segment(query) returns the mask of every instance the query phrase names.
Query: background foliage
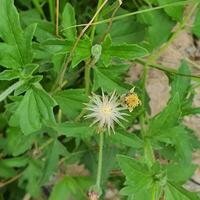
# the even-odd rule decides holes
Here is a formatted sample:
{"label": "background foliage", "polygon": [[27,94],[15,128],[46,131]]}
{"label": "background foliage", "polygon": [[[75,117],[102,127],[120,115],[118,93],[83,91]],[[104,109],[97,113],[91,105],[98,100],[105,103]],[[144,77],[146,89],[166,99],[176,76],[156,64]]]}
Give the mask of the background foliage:
{"label": "background foliage", "polygon": [[[27,198],[56,200],[87,199],[87,193],[95,181],[98,162],[98,144],[99,136],[96,132],[96,127],[90,127],[90,121],[83,118],[85,113],[83,104],[89,101],[88,96],[93,92],[98,93],[102,87],[108,94],[114,90],[120,95],[126,94],[134,85],[143,105],[131,112],[128,122],[124,123],[125,129],[116,127],[116,134],[109,137],[106,133],[103,151],[103,164],[101,184],[103,192],[100,199],[104,198],[109,183],[120,191],[121,199],[136,200],[195,200],[200,199],[198,194],[187,191],[183,186],[192,176],[196,168],[192,161],[192,152],[199,148],[200,144],[193,131],[183,124],[183,116],[199,114],[200,108],[193,108],[194,87],[199,87],[200,78],[192,74],[189,64],[183,60],[177,71],[165,66],[157,65],[156,62],[165,50],[173,41],[181,30],[186,29],[196,37],[200,39],[200,8],[198,0],[149,0],[125,1],[115,0],[95,1],[87,0],[83,1],[73,0],[0,0],[0,152],[0,200],[19,200]],[[171,96],[165,108],[156,116],[150,117],[149,99],[146,89],[146,78],[151,67],[164,71],[169,78],[171,90]],[[131,85],[125,82],[126,72],[135,62],[143,65],[143,73],[139,80]],[[188,28],[187,24],[193,17],[193,26]],[[139,125],[140,129],[131,129],[135,125]]]}

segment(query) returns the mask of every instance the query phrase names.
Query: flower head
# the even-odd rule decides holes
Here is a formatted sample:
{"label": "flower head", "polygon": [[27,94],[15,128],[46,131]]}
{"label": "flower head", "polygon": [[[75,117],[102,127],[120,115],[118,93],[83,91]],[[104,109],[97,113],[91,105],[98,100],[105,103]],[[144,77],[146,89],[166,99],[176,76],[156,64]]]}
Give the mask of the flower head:
{"label": "flower head", "polygon": [[131,113],[133,110],[133,109],[142,104],[141,101],[138,96],[134,91],[135,88],[133,87],[127,94],[122,96],[122,102],[124,106],[128,108]]}
{"label": "flower head", "polygon": [[107,95],[104,94],[102,90],[102,96],[100,96],[95,94],[94,93],[92,97],[89,98],[91,99],[90,101],[87,105],[86,109],[90,111],[91,113],[87,115],[86,114],[86,118],[93,118],[94,120],[91,126],[97,123],[98,123],[99,128],[102,129],[107,128],[109,135],[111,128],[114,133],[114,124],[115,122],[121,126],[123,126],[120,121],[121,120],[127,120],[122,116],[129,115],[121,111],[127,109],[125,108],[120,106],[120,102],[118,101],[118,97],[115,93],[115,91],[113,92],[111,96]]}

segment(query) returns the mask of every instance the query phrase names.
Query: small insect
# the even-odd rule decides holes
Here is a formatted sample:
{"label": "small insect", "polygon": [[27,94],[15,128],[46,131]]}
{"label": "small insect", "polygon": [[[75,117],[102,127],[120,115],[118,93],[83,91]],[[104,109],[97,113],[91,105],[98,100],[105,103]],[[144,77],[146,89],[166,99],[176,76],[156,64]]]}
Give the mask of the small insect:
{"label": "small insect", "polygon": [[142,103],[138,96],[134,91],[135,87],[133,87],[127,94],[123,95],[122,96],[122,104],[126,107],[128,108],[129,112],[132,112],[134,108],[142,104]]}

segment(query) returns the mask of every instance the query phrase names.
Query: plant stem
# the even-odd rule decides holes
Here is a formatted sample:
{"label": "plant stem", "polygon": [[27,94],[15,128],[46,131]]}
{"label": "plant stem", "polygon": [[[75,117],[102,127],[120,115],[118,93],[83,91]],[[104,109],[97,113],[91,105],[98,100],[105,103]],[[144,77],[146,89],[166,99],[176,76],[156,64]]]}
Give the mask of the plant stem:
{"label": "plant stem", "polygon": [[153,186],[152,196],[152,200],[156,200],[156,186]]}
{"label": "plant stem", "polygon": [[[183,5],[187,5],[188,3],[188,1],[182,1],[178,2],[167,4],[160,6],[150,8],[137,11],[121,15],[115,17],[111,20],[115,21],[129,17],[139,14],[150,12],[155,10],[159,10],[165,8],[171,7],[175,7]],[[91,26],[98,25],[106,23],[109,23],[110,22],[110,18],[107,19],[106,19],[93,23],[91,23]],[[83,27],[87,25],[88,24],[81,24],[77,25],[71,26],[67,28],[60,30],[62,31],[72,28],[79,27]]]}
{"label": "plant stem", "polygon": [[59,0],[56,0],[56,36],[59,36]]}
{"label": "plant stem", "polygon": [[55,23],[55,11],[54,13],[55,9],[55,5],[54,0],[48,0],[49,5],[49,9],[51,21],[54,25]]}
{"label": "plant stem", "polygon": [[[98,134],[100,135],[99,142],[99,149],[98,162],[97,177],[96,182],[96,186],[99,193],[101,190],[101,182],[102,168],[103,152],[104,137],[104,133],[102,132]],[[100,193],[99,195],[101,195]]]}
{"label": "plant stem", "polygon": [[[96,29],[96,25],[95,24],[92,28],[90,37],[91,41],[92,42],[93,42]],[[103,0],[99,0],[97,6],[97,11],[98,11],[103,2]],[[99,17],[99,16],[98,14],[94,20],[94,24],[95,23],[98,21]]]}
{"label": "plant stem", "polygon": [[[85,66],[85,71],[84,75],[85,83],[85,91],[86,95],[89,95],[90,91],[90,71],[92,64],[92,60],[90,59],[86,61]],[[95,33],[96,29],[96,25],[95,24],[92,28],[90,36],[91,43],[93,43]],[[97,11],[101,8],[103,1],[104,0],[99,0],[97,6]],[[99,12],[94,19],[94,22],[97,22],[99,17]]]}
{"label": "plant stem", "polygon": [[90,66],[89,61],[87,61],[85,65],[84,79],[85,81],[85,91],[86,95],[89,95],[90,91],[90,72],[91,64]]}
{"label": "plant stem", "polygon": [[57,91],[57,87],[58,88],[62,89],[63,85],[64,78],[66,70],[72,59],[75,51],[78,45],[80,40],[86,31],[91,25],[108,1],[109,0],[104,0],[104,1],[96,12],[95,14],[89,22],[83,29],[80,33],[73,46],[71,50],[67,60],[64,65],[62,70],[60,72],[52,88],[51,92],[54,93],[54,91]]}

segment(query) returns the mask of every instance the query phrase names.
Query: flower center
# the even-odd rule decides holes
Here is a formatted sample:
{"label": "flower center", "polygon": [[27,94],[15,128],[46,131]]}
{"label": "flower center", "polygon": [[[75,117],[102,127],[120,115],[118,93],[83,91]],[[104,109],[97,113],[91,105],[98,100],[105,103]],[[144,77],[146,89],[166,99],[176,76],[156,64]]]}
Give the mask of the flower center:
{"label": "flower center", "polygon": [[102,108],[102,113],[105,115],[109,116],[112,112],[112,107],[108,105],[104,105]]}
{"label": "flower center", "polygon": [[135,107],[139,105],[140,103],[140,101],[137,95],[135,94],[130,94],[129,96],[125,97],[125,101],[128,107]]}

